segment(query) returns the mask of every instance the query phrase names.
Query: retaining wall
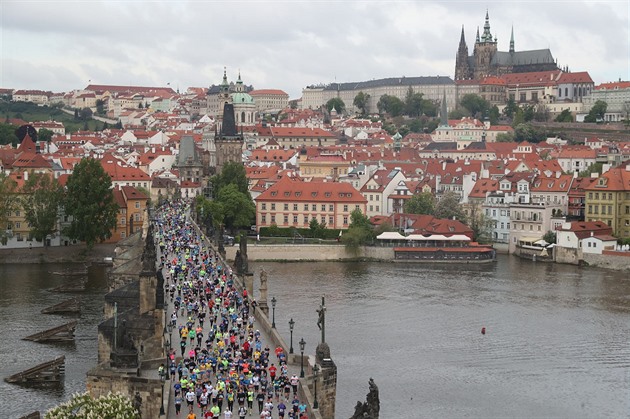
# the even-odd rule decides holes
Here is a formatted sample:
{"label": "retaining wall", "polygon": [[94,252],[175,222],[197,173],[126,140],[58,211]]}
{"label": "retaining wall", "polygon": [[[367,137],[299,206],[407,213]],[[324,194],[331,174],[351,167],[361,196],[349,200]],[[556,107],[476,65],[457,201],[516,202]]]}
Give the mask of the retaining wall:
{"label": "retaining wall", "polygon": [[[345,246],[341,245],[259,245],[255,244],[251,245],[248,243],[247,249],[248,261],[255,261],[333,261],[363,259],[369,259],[387,261],[393,261],[394,257],[393,247],[360,247],[358,253],[355,254],[346,250]],[[238,246],[225,247],[227,260],[234,260]]]}

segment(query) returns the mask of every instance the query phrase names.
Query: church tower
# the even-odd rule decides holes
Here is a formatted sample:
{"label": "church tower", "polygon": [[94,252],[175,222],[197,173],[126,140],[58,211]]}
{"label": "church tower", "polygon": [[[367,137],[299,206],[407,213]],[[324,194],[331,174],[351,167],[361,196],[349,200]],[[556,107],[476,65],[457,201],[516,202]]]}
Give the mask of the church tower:
{"label": "church tower", "polygon": [[462,24],[462,28],[459,45],[456,57],[455,80],[461,80],[470,79],[472,76],[472,72],[469,63],[468,48],[465,39],[464,31],[464,27]]}
{"label": "church tower", "polygon": [[242,164],[242,156],[244,139],[242,133],[237,132],[236,120],[234,110],[234,105],[230,103],[224,103],[221,128],[217,130],[215,135],[216,159],[216,172],[220,173],[223,167],[229,162],[234,162]]}
{"label": "church tower", "polygon": [[497,38],[493,38],[490,29],[488,10],[486,14],[483,34],[479,38],[479,31],[477,31],[477,37],[473,53],[475,65],[473,77],[476,79],[480,79],[493,73],[491,65],[493,58],[497,51]]}

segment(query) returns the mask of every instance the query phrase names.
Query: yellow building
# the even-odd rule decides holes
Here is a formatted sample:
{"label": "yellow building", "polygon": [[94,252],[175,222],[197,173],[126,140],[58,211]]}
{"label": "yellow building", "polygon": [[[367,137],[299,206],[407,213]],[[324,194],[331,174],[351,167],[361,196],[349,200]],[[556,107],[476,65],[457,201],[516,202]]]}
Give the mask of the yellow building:
{"label": "yellow building", "polygon": [[630,238],[630,163],[625,166],[614,168],[603,174],[589,186],[585,188],[586,201],[585,202],[585,221],[602,221],[612,228],[615,236],[621,238]]}

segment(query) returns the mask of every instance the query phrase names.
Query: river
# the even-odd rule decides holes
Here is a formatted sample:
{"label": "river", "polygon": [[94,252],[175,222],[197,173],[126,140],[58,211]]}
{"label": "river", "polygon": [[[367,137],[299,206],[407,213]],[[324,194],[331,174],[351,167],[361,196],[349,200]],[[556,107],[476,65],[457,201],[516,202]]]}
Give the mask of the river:
{"label": "river", "polygon": [[[321,294],[327,296],[326,338],[338,370],[337,418],[349,418],[357,401],[365,401],[369,377],[373,377],[380,390],[382,418],[491,417],[630,417],[630,279],[626,273],[554,264],[539,264],[500,254],[495,265],[407,265],[388,263],[249,263],[256,279],[261,266],[269,273],[269,296],[278,298],[274,320],[289,344],[289,318],[296,320],[293,343],[296,353],[301,336],[307,341],[306,354],[313,354],[320,335],[316,325]],[[0,375],[6,376],[56,356],[66,354],[66,384],[60,391],[32,390],[0,382],[0,418],[16,418],[35,409],[43,410],[85,389],[85,372],[96,363],[96,326],[100,320],[105,283],[102,270],[91,271],[87,291],[81,294],[83,310],[79,318],[76,344],[69,346],[31,343],[19,338],[71,320],[72,316],[39,315],[41,309],[71,296],[47,291],[65,280],[49,273],[63,268],[49,265],[0,265],[0,332],[2,337]],[[479,333],[486,326],[486,336]]]}

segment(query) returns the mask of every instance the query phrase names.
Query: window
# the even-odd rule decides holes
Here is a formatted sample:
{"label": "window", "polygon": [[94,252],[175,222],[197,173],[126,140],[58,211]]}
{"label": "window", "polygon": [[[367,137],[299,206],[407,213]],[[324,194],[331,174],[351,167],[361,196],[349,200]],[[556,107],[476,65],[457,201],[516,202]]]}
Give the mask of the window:
{"label": "window", "polygon": [[376,201],[379,201],[380,199],[380,195],[376,195]]}
{"label": "window", "polygon": [[360,206],[358,204],[356,205],[355,206],[355,210],[360,210]]}
{"label": "window", "polygon": [[293,209],[294,211],[298,211],[298,204],[294,203],[293,205]]}
{"label": "window", "polygon": [[271,210],[275,210],[276,209],[275,204],[276,203],[272,203],[271,206]]}
{"label": "window", "polygon": [[332,211],[330,212],[334,211],[334,206],[333,204],[329,204],[329,211]]}
{"label": "window", "polygon": [[608,196],[608,200],[612,200],[611,201],[613,200],[613,196],[612,193],[609,193]]}
{"label": "window", "polygon": [[261,206],[261,210],[266,210],[266,203],[262,203]]}
{"label": "window", "polygon": [[308,204],[304,204],[304,211],[308,211],[309,205]]}
{"label": "window", "polygon": [[346,212],[348,211],[348,206],[349,205],[345,204],[343,206],[343,211]]}
{"label": "window", "polygon": [[334,218],[333,216],[329,216],[328,218],[328,222],[329,226],[335,225],[334,224]]}
{"label": "window", "polygon": [[295,215],[293,217],[293,223],[296,224],[298,223],[298,217],[299,216]]}
{"label": "window", "polygon": [[272,214],[271,217],[271,223],[275,223],[276,221],[275,215]]}
{"label": "window", "polygon": [[326,211],[326,206],[325,204],[321,204],[321,211]]}
{"label": "window", "polygon": [[520,97],[519,101],[521,102],[525,102],[526,100],[526,93],[520,93]]}
{"label": "window", "polygon": [[371,205],[369,205],[369,211],[372,212],[373,210],[373,206]]}
{"label": "window", "polygon": [[348,225],[348,218],[349,217],[345,216],[343,218],[343,223],[344,225]]}
{"label": "window", "polygon": [[15,222],[15,227],[16,229],[20,229],[21,227],[21,222]]}
{"label": "window", "polygon": [[126,217],[121,217],[120,222],[120,224],[124,226],[125,224],[126,226]]}
{"label": "window", "polygon": [[266,214],[262,214],[261,217],[261,224],[266,224]]}
{"label": "window", "polygon": [[376,205],[376,210],[377,212],[381,210],[380,209],[379,205]]}
{"label": "window", "polygon": [[317,207],[316,204],[312,204],[312,211],[317,211]]}
{"label": "window", "polygon": [[289,217],[287,216],[289,215],[284,215],[284,224],[288,224]]}

